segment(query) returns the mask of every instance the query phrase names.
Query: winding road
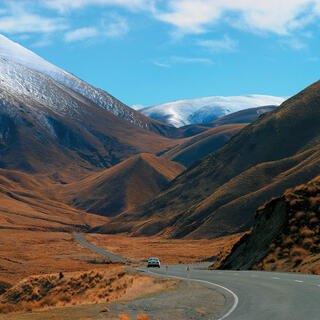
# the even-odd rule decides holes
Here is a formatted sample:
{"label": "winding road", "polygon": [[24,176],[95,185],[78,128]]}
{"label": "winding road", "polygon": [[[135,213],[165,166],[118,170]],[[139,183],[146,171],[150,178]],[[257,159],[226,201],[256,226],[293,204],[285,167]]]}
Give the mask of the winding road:
{"label": "winding road", "polygon": [[[281,273],[257,271],[211,271],[207,270],[206,265],[190,265],[189,268],[185,265],[168,265],[168,268],[155,269],[149,270],[145,268],[138,268],[139,271],[148,272],[156,275],[206,283],[215,287],[226,297],[226,304],[219,320],[303,320],[320,320],[320,276],[297,273]],[[118,259],[124,259],[109,253],[90,244],[89,248],[96,252],[109,257],[113,256]],[[75,235],[78,241],[82,244],[81,239],[87,243],[80,235]]]}

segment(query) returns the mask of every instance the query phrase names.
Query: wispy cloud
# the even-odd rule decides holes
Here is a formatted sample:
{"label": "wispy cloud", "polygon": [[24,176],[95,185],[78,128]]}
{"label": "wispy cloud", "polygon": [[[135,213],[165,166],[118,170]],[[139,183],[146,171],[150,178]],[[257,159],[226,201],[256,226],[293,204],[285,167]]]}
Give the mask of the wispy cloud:
{"label": "wispy cloud", "polygon": [[67,42],[73,42],[78,41],[85,40],[89,38],[96,37],[98,34],[99,33],[97,29],[93,27],[83,27],[85,28],[81,28],[67,32],[65,35],[64,40]]}
{"label": "wispy cloud", "polygon": [[64,12],[74,9],[80,9],[90,5],[106,5],[119,6],[127,8],[131,10],[153,10],[154,4],[157,0],[41,0],[42,4],[50,8],[55,9],[63,13]]}
{"label": "wispy cloud", "polygon": [[118,15],[113,14],[110,18],[114,20],[106,25],[105,20],[102,21],[102,29],[101,31],[105,36],[110,37],[118,37],[127,34],[129,30],[129,27],[127,22],[125,18]]}
{"label": "wispy cloud", "polygon": [[238,45],[238,41],[236,40],[231,39],[229,36],[225,35],[222,39],[199,40],[197,43],[199,46],[204,47],[214,52],[219,52],[224,51],[222,52],[228,51],[226,52],[234,51],[235,49]]}
{"label": "wispy cloud", "polygon": [[[320,16],[320,0],[270,0],[266,1],[248,0],[235,1],[231,0],[182,0],[178,1],[172,0],[167,0],[168,5],[166,9],[158,10],[155,15],[157,19],[168,23],[175,27],[183,33],[193,33],[197,34],[206,32],[215,24],[221,21],[225,21],[234,27],[248,30],[270,32],[281,35],[288,35],[292,31],[296,29],[301,28],[315,21],[316,18]],[[231,13],[232,19],[228,19]]]}
{"label": "wispy cloud", "polygon": [[28,13],[21,13],[14,15],[15,14],[0,17],[0,31],[6,33],[10,34],[27,33],[49,33],[60,30],[63,30],[67,28],[67,26],[64,20],[60,18],[48,18]]}
{"label": "wispy cloud", "polygon": [[164,62],[154,61],[153,62],[154,64],[159,67],[165,68],[169,68],[172,66],[169,64]]}
{"label": "wispy cloud", "polygon": [[198,57],[191,57],[175,56],[171,56],[171,57],[159,59],[160,60],[158,60],[152,62],[157,66],[165,68],[170,68],[172,65],[177,64],[193,64],[197,63],[204,64],[213,64],[212,60],[208,58]]}
{"label": "wispy cloud", "polygon": [[306,44],[302,41],[300,39],[291,37],[291,38],[280,39],[279,41],[281,46],[284,48],[288,48],[296,50],[301,50],[305,48],[306,48]]}
{"label": "wispy cloud", "polygon": [[102,20],[99,26],[84,27],[69,31],[65,34],[64,38],[65,42],[74,42],[87,40],[92,39],[100,39],[114,37],[119,37],[125,35],[129,31],[129,27],[126,21],[126,19],[118,15],[113,15],[108,18],[108,20],[114,19],[112,20],[114,21],[106,23],[105,21],[106,19]]}
{"label": "wispy cloud", "polygon": [[30,45],[33,46],[31,47],[37,48],[49,46],[52,44],[52,40],[51,40],[47,37],[43,37],[43,38],[37,41]]}

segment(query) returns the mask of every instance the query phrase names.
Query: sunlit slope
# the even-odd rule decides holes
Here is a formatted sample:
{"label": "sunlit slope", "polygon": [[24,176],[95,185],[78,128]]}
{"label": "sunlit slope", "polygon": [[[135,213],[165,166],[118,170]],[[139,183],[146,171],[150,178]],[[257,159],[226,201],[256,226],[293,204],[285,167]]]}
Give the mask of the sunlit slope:
{"label": "sunlit slope", "polygon": [[94,213],[106,216],[114,216],[126,210],[134,208],[150,199],[163,188],[173,179],[185,169],[182,165],[161,158],[151,154],[143,153],[130,158],[111,168],[101,172],[92,174],[88,177],[79,181],[67,185],[62,188],[63,192],[62,199],[74,207]]}

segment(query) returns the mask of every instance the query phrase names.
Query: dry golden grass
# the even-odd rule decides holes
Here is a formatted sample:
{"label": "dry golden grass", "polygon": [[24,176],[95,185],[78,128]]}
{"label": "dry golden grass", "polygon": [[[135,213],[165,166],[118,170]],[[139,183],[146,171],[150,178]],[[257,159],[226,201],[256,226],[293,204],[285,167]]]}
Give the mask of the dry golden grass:
{"label": "dry golden grass", "polygon": [[231,248],[233,245],[243,234],[237,234],[210,240],[203,239],[199,240],[171,239],[165,239],[158,237],[131,237],[125,234],[114,235],[92,234],[86,234],[85,237],[87,241],[93,243],[97,246],[113,253],[117,255],[143,261],[153,256],[157,257],[165,264],[193,263],[217,256],[225,249]]}
{"label": "dry golden grass", "polygon": [[[129,300],[141,296],[164,290],[175,286],[177,281],[173,280],[158,279],[153,277],[144,277],[135,273],[124,271],[122,267],[114,267],[103,270],[94,270],[83,272],[60,273],[34,276],[29,277],[21,281],[4,293],[0,298],[0,313],[22,312],[37,311],[55,307],[62,307],[83,304],[89,304],[110,303],[122,299]],[[99,311],[108,313],[109,309],[105,307]]]}
{"label": "dry golden grass", "polygon": [[320,274],[320,224],[319,226],[320,210],[319,206],[320,198],[320,176],[305,184],[286,191],[283,197],[276,201],[286,201],[286,206],[287,222],[284,227],[282,234],[279,235],[270,246],[270,250],[266,257],[258,264],[253,268],[258,269],[280,271],[296,271],[316,274]]}
{"label": "dry golden grass", "polygon": [[[148,316],[147,314],[143,313],[141,314],[136,316],[136,320],[159,320],[154,318],[153,319]],[[126,314],[119,314],[117,318],[113,320],[131,320],[131,318]]]}
{"label": "dry golden grass", "polygon": [[104,269],[110,266],[103,263],[101,257],[90,250],[82,246],[75,240],[71,234],[59,232],[46,232],[19,230],[1,230],[0,235],[0,280],[13,284],[31,275],[45,274],[59,272],[85,271],[94,268],[99,268]]}

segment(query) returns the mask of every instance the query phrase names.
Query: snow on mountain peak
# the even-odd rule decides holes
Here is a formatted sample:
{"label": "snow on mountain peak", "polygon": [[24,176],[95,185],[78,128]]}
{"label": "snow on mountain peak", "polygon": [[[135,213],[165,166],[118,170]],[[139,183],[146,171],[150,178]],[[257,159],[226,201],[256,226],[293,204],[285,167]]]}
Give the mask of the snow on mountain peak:
{"label": "snow on mountain peak", "polygon": [[124,119],[142,128],[148,128],[148,124],[143,116],[134,110],[128,107],[104,91],[96,88],[92,86],[71,74],[55,66],[31,51],[0,34],[0,56],[30,69],[41,73],[49,77],[63,85],[71,89],[92,101],[99,106]]}
{"label": "snow on mountain peak", "polygon": [[154,119],[165,122],[175,127],[179,127],[195,123],[199,123],[210,122],[228,114],[250,108],[254,108],[269,105],[280,105],[285,99],[281,97],[277,97],[266,95],[250,94],[252,95],[236,96],[231,96],[227,97],[223,96],[214,96],[185,100],[180,100],[163,104],[157,105],[139,110],[143,114]]}

